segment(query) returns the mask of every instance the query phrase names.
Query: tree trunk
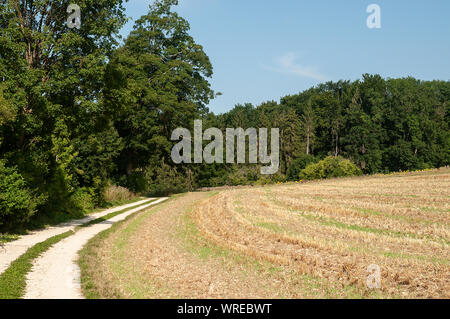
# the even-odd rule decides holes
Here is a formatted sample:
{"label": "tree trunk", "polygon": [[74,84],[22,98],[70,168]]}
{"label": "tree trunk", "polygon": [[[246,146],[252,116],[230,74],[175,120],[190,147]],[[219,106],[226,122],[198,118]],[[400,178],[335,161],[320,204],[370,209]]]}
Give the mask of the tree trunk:
{"label": "tree trunk", "polygon": [[309,155],[310,153],[310,134],[308,131],[307,135],[307,139],[306,150],[306,154]]}
{"label": "tree trunk", "polygon": [[127,175],[131,175],[131,174],[133,170],[133,163],[131,159],[128,163],[127,168]]}
{"label": "tree trunk", "polygon": [[335,144],[335,157],[339,156],[338,155],[338,133],[336,133]]}

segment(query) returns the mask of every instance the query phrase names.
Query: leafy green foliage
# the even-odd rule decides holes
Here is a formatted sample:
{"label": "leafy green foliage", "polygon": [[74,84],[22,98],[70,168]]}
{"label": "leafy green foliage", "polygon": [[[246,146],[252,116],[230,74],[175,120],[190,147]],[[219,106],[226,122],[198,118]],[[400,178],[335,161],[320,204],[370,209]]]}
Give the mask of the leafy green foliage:
{"label": "leafy green foliage", "polygon": [[94,208],[94,197],[94,193],[93,189],[85,188],[79,188],[71,195],[71,199],[78,210],[84,213],[86,213],[90,211]]}
{"label": "leafy green foliage", "polygon": [[[0,184],[6,190],[1,195],[0,225],[23,223],[30,219],[38,224],[78,217],[94,206],[106,204],[105,191],[111,183],[128,188],[134,192],[162,195],[213,186],[274,183],[286,180],[295,180],[317,160],[330,156],[347,158],[366,174],[437,167],[450,165],[450,81],[421,81],[413,78],[385,79],[378,75],[363,75],[361,80],[328,82],[296,94],[283,97],[280,102],[269,101],[257,106],[247,103],[237,105],[227,113],[218,115],[209,112],[207,105],[215,95],[209,83],[213,70],[210,60],[202,48],[189,33],[189,23],[172,10],[177,0],[159,0],[153,2],[120,46],[117,41],[118,31],[125,21],[123,0],[78,0],[82,15],[81,29],[69,29],[66,25],[68,0],[0,1],[0,158],[3,163]],[[202,164],[176,165],[170,161],[170,151],[174,144],[170,139],[173,129],[180,127],[192,128],[194,119],[203,119],[203,128],[217,127],[223,131],[228,127],[280,128],[280,171],[274,176],[261,176],[256,165]],[[327,165],[310,174],[319,178],[361,173],[346,162],[326,159]]]}
{"label": "leafy green foliage", "polygon": [[9,228],[28,221],[32,215],[36,212],[36,208],[39,200],[34,196],[32,191],[28,188],[25,181],[15,168],[6,167],[3,161],[0,161],[0,228]]}
{"label": "leafy green foliage", "polygon": [[[83,187],[102,188],[93,182],[95,174],[97,182],[110,173],[97,175],[98,167],[106,171],[111,169],[111,165],[100,162],[94,171],[90,171],[91,166],[80,165],[79,155],[87,155],[85,149],[78,147],[77,143],[80,139],[93,134],[101,134],[104,130],[106,119],[110,114],[101,102],[108,57],[117,43],[116,38],[119,29],[125,21],[123,0],[77,0],[83,14],[81,29],[70,29],[66,26],[68,1],[45,0],[27,1],[0,1],[0,158],[6,159],[9,164],[16,167],[27,184],[36,189],[37,194],[47,201],[38,207],[39,212],[51,215],[55,213],[66,214],[79,208],[80,194],[76,188]],[[81,177],[80,171],[92,178],[87,182]],[[103,154],[112,158],[114,154]],[[22,222],[26,219],[18,217]]]}
{"label": "leafy green foliage", "polygon": [[338,177],[355,176],[362,175],[362,171],[354,164],[350,161],[346,159],[339,157],[334,157],[330,156],[316,163],[309,164],[305,169],[301,170],[298,178],[305,180],[309,180],[329,178]]}
{"label": "leafy green foliage", "polygon": [[[5,98],[4,95],[3,89],[3,85],[4,84],[0,83],[0,126],[14,119],[14,118],[16,114],[15,110],[12,105],[9,99]],[[0,145],[1,143],[1,138],[0,140]]]}
{"label": "leafy green foliage", "polygon": [[127,185],[135,191],[142,191],[144,186],[137,175],[142,175],[143,168],[152,167],[151,171],[146,173],[151,178],[155,178],[154,168],[158,167],[162,160],[170,158],[170,151],[173,145],[170,139],[172,131],[177,128],[193,124],[193,120],[206,111],[206,106],[213,93],[207,80],[212,74],[212,67],[208,57],[189,34],[189,24],[170,8],[178,2],[173,0],[157,1],[150,6],[149,12],[137,20],[133,30],[127,38],[124,45],[115,52],[108,67],[104,100],[108,108],[118,110],[113,123],[124,143],[124,147],[120,155],[119,164],[120,173],[127,176]]}
{"label": "leafy green foliage", "polygon": [[173,194],[180,193],[188,191],[188,184],[189,182],[187,176],[180,173],[174,168],[172,168],[166,164],[162,163],[161,167],[156,169],[156,176],[154,180],[150,183],[149,188],[149,195],[154,196],[165,196]]}
{"label": "leafy green foliage", "polygon": [[287,173],[287,179],[290,181],[297,181],[299,177],[299,173],[309,165],[309,164],[317,162],[317,159],[312,155],[307,155],[305,154],[295,159],[291,165],[289,167]]}

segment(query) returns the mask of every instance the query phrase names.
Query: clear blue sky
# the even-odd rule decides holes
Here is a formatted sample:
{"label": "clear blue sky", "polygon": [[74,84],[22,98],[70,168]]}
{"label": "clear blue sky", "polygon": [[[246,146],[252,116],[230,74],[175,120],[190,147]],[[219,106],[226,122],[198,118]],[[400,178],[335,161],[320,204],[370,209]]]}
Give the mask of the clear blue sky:
{"label": "clear blue sky", "polygon": [[[236,104],[249,102],[256,105],[269,100],[279,101],[280,97],[297,93],[328,80],[356,80],[364,73],[377,73],[385,77],[399,77],[412,76],[424,80],[440,79],[450,81],[450,0],[291,0],[180,0],[176,11],[190,23],[192,36],[204,49],[210,58],[214,68],[214,74],[211,81],[213,89],[224,94],[210,103],[209,107],[215,114],[226,112]],[[381,29],[369,29],[366,24],[367,16],[366,7],[373,2],[381,7]],[[130,0],[126,6],[128,15],[135,19],[146,12],[152,0]],[[128,34],[133,24],[129,22],[122,31],[123,36]]]}

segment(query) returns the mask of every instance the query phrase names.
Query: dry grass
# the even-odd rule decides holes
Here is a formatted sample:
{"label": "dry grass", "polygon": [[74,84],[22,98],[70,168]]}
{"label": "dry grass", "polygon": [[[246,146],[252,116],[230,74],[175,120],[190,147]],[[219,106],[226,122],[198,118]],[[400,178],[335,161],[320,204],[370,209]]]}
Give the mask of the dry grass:
{"label": "dry grass", "polygon": [[307,274],[300,274],[295,270],[253,258],[213,244],[204,237],[198,230],[192,219],[192,209],[215,194],[209,193],[191,193],[171,200],[142,214],[131,218],[124,223],[115,225],[107,232],[99,235],[85,247],[81,253],[82,285],[85,296],[93,298],[318,298],[361,297],[361,290],[337,285]]}
{"label": "dry grass", "polygon": [[104,200],[111,203],[120,202],[131,200],[136,197],[136,195],[124,187],[112,185],[107,188],[104,192]]}
{"label": "dry grass", "polygon": [[[177,197],[121,224],[89,244],[85,251],[84,275],[92,279],[84,289],[89,296],[108,298],[118,297],[131,298],[450,298],[450,232],[450,168],[430,172],[330,180],[297,184],[223,190],[219,194],[203,193],[192,193]],[[382,274],[381,289],[366,288],[367,268],[370,264],[379,264]]]}
{"label": "dry grass", "polygon": [[203,234],[214,243],[253,257],[292,268],[303,274],[309,274],[348,286],[364,288],[367,276],[366,268],[371,264],[380,265],[382,273],[382,287],[380,291],[384,297],[450,298],[450,252],[449,248],[450,238],[449,227],[450,169],[442,169],[434,172],[405,174],[390,176],[340,179],[300,184],[291,184],[244,190],[224,192],[195,210],[196,223]]}

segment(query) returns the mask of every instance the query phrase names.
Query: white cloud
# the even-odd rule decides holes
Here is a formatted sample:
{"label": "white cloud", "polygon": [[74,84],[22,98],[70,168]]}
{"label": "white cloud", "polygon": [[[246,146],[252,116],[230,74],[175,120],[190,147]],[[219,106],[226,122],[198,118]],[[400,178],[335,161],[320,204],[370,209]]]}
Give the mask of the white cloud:
{"label": "white cloud", "polygon": [[297,58],[298,58],[296,54],[292,52],[288,52],[288,53],[282,56],[275,59],[275,67],[266,67],[266,69],[277,72],[296,75],[296,76],[310,78],[320,81],[324,81],[327,80],[327,77],[320,73],[315,67],[309,66],[301,65],[296,62]]}

